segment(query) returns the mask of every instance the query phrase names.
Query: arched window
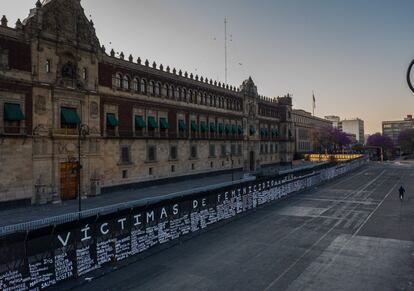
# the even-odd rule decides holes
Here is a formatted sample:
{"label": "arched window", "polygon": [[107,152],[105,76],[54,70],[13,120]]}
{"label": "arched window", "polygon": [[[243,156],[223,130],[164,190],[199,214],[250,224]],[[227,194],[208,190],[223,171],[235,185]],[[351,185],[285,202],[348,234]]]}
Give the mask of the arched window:
{"label": "arched window", "polygon": [[161,95],[165,97],[168,97],[169,86],[167,84],[163,84],[162,86],[162,90]]}
{"label": "arched window", "polygon": [[151,80],[149,83],[149,92],[151,95],[155,95],[154,86],[155,88],[154,84],[153,80],[152,82]]}
{"label": "arched window", "polygon": [[182,100],[185,102],[187,102],[187,90],[186,89],[182,89]]}
{"label": "arched window", "polygon": [[171,93],[169,92],[171,92],[170,87],[169,85],[165,85],[166,89],[166,97],[169,98]]}
{"label": "arched window", "polygon": [[130,79],[126,74],[123,78],[123,82],[122,87],[127,90],[131,89],[130,88]]}
{"label": "arched window", "polygon": [[189,96],[189,102],[192,103],[193,103],[194,99],[193,101],[193,91],[191,90],[190,89],[188,94]]}
{"label": "arched window", "polygon": [[177,97],[180,102],[182,99],[182,88],[180,87],[177,88],[178,96],[179,97]]}
{"label": "arched window", "polygon": [[145,80],[143,79],[141,79],[141,93],[146,94],[147,92],[147,84]]}
{"label": "arched window", "polygon": [[138,78],[134,78],[133,81],[133,90],[137,92],[139,92],[139,82]]}
{"label": "arched window", "polygon": [[122,86],[122,75],[120,73],[116,73],[118,74],[115,74],[113,82],[113,85],[117,88],[121,88]]}
{"label": "arched window", "polygon": [[174,99],[175,93],[175,87],[171,85],[170,88],[170,93],[169,97],[172,99]]}
{"label": "arched window", "polygon": [[156,82],[155,87],[155,94],[156,96],[160,96],[161,94],[161,84],[158,82]]}
{"label": "arched window", "polygon": [[174,97],[175,99],[179,99],[180,97],[180,93],[179,88],[176,88],[174,92]]}

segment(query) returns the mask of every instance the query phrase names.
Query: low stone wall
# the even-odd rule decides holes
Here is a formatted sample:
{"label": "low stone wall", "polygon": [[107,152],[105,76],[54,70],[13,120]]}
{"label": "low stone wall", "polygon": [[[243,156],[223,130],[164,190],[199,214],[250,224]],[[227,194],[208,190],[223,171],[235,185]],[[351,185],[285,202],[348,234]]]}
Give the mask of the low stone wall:
{"label": "low stone wall", "polygon": [[288,195],[314,186],[356,169],[366,163],[366,158],[354,160],[343,164],[327,166],[283,176],[266,178],[182,197],[176,197],[153,204],[138,207],[104,215],[87,217],[74,222],[46,227],[25,233],[17,233],[2,237],[0,241],[0,290],[40,290],[86,274],[94,270],[110,265],[115,265],[128,258],[145,252],[157,246],[171,242],[187,235],[194,234],[215,224],[232,218],[247,212],[267,203],[280,199]]}

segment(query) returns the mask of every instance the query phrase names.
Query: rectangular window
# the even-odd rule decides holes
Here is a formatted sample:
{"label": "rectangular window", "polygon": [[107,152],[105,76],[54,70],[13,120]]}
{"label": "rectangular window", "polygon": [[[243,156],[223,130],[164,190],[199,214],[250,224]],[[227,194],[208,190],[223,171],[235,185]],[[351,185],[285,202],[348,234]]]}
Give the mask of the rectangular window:
{"label": "rectangular window", "polygon": [[153,130],[158,128],[158,124],[155,118],[156,117],[150,116],[148,118],[148,129],[152,129]]}
{"label": "rectangular window", "polygon": [[64,128],[76,128],[78,124],[80,124],[81,121],[79,117],[75,108],[62,107],[61,110],[61,127]]}
{"label": "rectangular window", "polygon": [[131,155],[130,146],[121,146],[121,163],[126,164],[131,163]]}
{"label": "rectangular window", "polygon": [[170,159],[172,160],[176,160],[178,159],[177,146],[173,145],[174,146],[170,146]]}
{"label": "rectangular window", "polygon": [[209,150],[209,156],[212,157],[216,157],[216,152],[215,145],[210,145]]}
{"label": "rectangular window", "polygon": [[166,118],[162,117],[160,119],[160,129],[165,130],[170,128],[170,126]]}
{"label": "rectangular window", "polygon": [[242,146],[240,143],[238,146],[238,156],[242,156]]}
{"label": "rectangular window", "polygon": [[20,129],[21,123],[25,118],[25,117],[21,109],[20,104],[9,103],[5,103],[4,106],[4,113],[3,117],[4,121],[4,129],[5,133],[11,133],[16,134],[20,133]]}
{"label": "rectangular window", "polygon": [[141,130],[145,128],[146,128],[146,124],[143,116],[137,115],[135,117],[135,129],[137,130]]}
{"label": "rectangular window", "polygon": [[107,113],[106,116],[106,122],[107,128],[114,128],[118,126],[119,122],[117,119],[115,114],[113,113]]}
{"label": "rectangular window", "polygon": [[196,145],[192,145],[190,149],[190,158],[195,159],[197,158],[197,147]]}
{"label": "rectangular window", "polygon": [[236,155],[236,146],[237,145],[233,144],[231,146],[231,155],[234,156]]}
{"label": "rectangular window", "polygon": [[186,125],[184,121],[185,120],[179,120],[178,123],[179,130],[180,132],[184,132],[186,129]]}
{"label": "rectangular window", "polygon": [[227,145],[223,144],[221,146],[221,156],[224,157],[226,156],[226,146]]}
{"label": "rectangular window", "polygon": [[152,145],[150,146],[148,146],[148,152],[147,157],[148,161],[156,161],[156,146]]}

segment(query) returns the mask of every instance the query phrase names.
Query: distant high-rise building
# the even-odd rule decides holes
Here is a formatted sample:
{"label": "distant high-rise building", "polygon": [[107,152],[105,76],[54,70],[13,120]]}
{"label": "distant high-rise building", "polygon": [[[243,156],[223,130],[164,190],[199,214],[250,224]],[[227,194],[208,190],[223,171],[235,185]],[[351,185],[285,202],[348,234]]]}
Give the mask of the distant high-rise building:
{"label": "distant high-rise building", "polygon": [[393,141],[394,145],[398,145],[399,144],[398,140],[399,134],[403,131],[407,129],[414,128],[414,120],[412,115],[407,115],[407,117],[403,119],[405,120],[391,121],[383,121],[382,124],[382,134],[385,136],[389,137]]}
{"label": "distant high-rise building", "polygon": [[340,123],[340,118],[341,117],[332,115],[330,116],[325,116],[325,119],[331,121],[334,128],[338,128]]}
{"label": "distant high-rise building", "polygon": [[348,119],[342,120],[338,126],[339,129],[346,133],[353,134],[355,134],[356,138],[356,141],[360,144],[364,144],[365,142],[364,121],[358,118],[354,118],[356,119]]}

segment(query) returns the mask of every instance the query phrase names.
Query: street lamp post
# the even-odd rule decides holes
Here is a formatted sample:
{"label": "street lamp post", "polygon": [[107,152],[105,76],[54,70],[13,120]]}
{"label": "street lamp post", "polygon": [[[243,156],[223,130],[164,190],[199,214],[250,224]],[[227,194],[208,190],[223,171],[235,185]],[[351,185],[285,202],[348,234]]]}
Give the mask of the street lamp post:
{"label": "street lamp post", "polygon": [[231,158],[230,159],[231,165],[232,181],[234,181],[234,173],[233,158],[233,154],[230,148],[230,151],[226,153],[227,157]]}
{"label": "street lamp post", "polygon": [[89,134],[89,129],[88,125],[84,124],[80,124],[79,126],[78,133],[78,155],[77,168],[76,166],[77,172],[76,170],[77,178],[77,189],[78,203],[78,207],[79,219],[80,219],[82,207],[81,206],[81,171],[82,167],[81,160],[81,139],[87,137],[85,136]]}

